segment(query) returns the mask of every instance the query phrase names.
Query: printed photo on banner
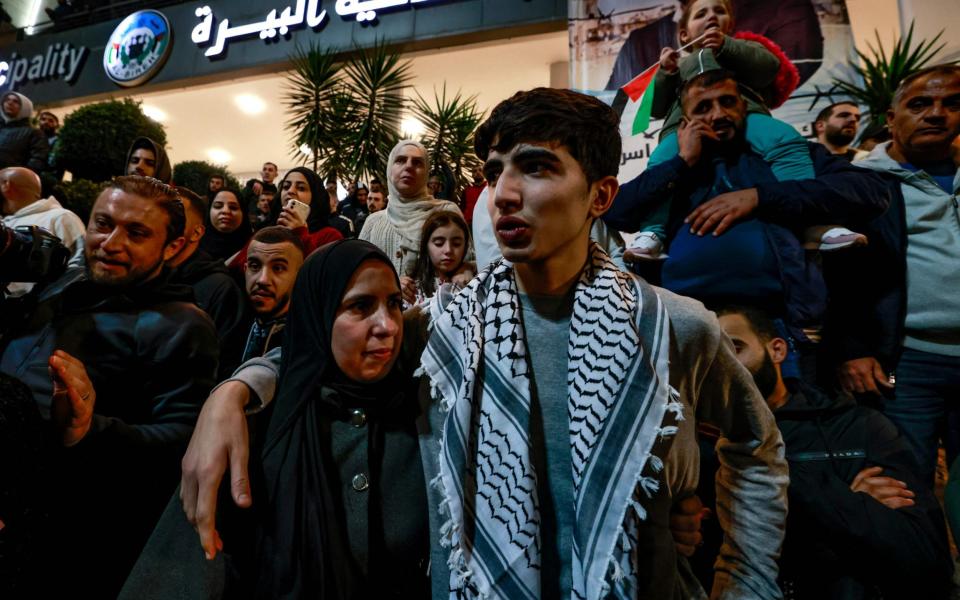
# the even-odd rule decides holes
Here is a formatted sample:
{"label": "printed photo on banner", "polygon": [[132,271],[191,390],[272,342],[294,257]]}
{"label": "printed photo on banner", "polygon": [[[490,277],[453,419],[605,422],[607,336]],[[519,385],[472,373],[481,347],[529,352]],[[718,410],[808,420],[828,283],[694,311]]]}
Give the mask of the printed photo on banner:
{"label": "printed photo on banner", "polygon": [[[694,53],[700,39],[689,40],[686,49],[679,38],[678,23],[687,0],[570,0],[571,88],[599,97],[622,112],[621,132],[624,140],[620,179],[626,181],[640,174],[659,141],[665,121],[649,113],[657,90],[654,84],[662,50],[666,47]],[[849,64],[857,59],[845,0],[729,0],[734,18],[730,37],[759,42],[775,53],[780,52],[796,68],[795,89],[777,100],[772,115],[791,124],[806,136],[813,137],[812,123],[818,111],[831,102],[830,98],[821,98],[811,106],[818,89],[827,90],[835,77],[855,82],[855,75]]]}

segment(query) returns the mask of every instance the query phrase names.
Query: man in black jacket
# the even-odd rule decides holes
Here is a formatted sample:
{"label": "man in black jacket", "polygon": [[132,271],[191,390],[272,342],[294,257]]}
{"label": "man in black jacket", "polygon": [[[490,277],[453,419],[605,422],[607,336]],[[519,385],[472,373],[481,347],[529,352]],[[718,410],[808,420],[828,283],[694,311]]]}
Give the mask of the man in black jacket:
{"label": "man in black jacket", "polygon": [[733,342],[739,361],[750,371],[775,416],[785,443],[791,478],[788,494],[790,510],[781,564],[781,585],[788,598],[826,600],[884,598],[944,598],[953,570],[942,512],[933,494],[920,480],[911,450],[894,425],[878,411],[856,405],[850,395],[829,396],[817,388],[796,380],[784,380],[780,366],[786,355],[786,344],[767,315],[750,308],[732,308],[721,311],[720,324]]}
{"label": "man in black jacket", "polygon": [[217,380],[228,377],[239,364],[251,317],[243,291],[230,273],[223,261],[214,258],[198,248],[205,231],[205,215],[208,205],[205,199],[185,187],[178,187],[177,190],[184,204],[186,223],[183,247],[174,258],[167,262],[168,267],[176,268],[172,275],[172,282],[192,286],[197,306],[210,316],[216,328],[221,348]]}
{"label": "man in black jacket", "polygon": [[49,146],[43,133],[29,124],[33,109],[33,103],[25,96],[17,92],[6,92],[0,101],[0,151],[0,168],[15,166],[26,167],[39,174],[48,169]]}
{"label": "man in black jacket", "polygon": [[56,441],[47,548],[50,554],[37,569],[36,596],[57,597],[66,593],[95,598],[114,597],[177,482],[180,458],[216,372],[218,347],[211,320],[193,304],[190,288],[170,284],[165,264],[183,245],[184,213],[176,190],[152,178],[126,176],[115,179],[95,202],[86,233],[84,266],[72,267],[38,294],[36,305],[22,316],[0,346],[0,371],[26,382]]}

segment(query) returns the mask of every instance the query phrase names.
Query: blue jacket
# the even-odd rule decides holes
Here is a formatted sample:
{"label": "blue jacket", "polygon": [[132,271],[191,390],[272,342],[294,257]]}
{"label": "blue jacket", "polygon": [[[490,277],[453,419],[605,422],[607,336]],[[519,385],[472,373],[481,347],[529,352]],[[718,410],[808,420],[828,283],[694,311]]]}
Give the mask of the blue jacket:
{"label": "blue jacket", "polygon": [[[784,316],[793,334],[803,341],[802,328],[822,324],[827,304],[827,290],[819,266],[809,260],[797,237],[803,229],[811,225],[839,224],[855,228],[884,213],[890,202],[891,190],[881,175],[854,166],[841,158],[833,156],[820,144],[810,143],[809,148],[817,179],[778,182],[767,163],[744,147],[735,148],[729,153],[712,161],[706,155],[696,166],[690,167],[679,157],[649,168],[636,178],[622,186],[611,208],[603,218],[608,225],[621,231],[636,232],[662,202],[671,204],[667,243],[671,241],[692,209],[709,199],[717,186],[732,190],[757,188],[759,204],[753,216],[763,222],[767,239],[776,254],[784,296],[783,301]],[[723,170],[713,166],[723,163]]]}

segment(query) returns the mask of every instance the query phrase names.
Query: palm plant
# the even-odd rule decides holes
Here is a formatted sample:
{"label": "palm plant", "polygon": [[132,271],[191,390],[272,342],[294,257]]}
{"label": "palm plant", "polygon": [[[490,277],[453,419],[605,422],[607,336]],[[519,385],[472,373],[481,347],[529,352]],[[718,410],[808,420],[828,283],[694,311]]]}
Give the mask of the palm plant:
{"label": "palm plant", "polygon": [[473,152],[473,135],[484,114],[477,107],[476,96],[464,97],[461,91],[448,98],[445,83],[440,93],[435,88],[432,102],[425,99],[418,93],[412,100],[412,109],[416,117],[423,123],[425,130],[422,141],[428,149],[430,161],[434,168],[452,176],[453,181],[448,182],[455,197],[459,197],[471,171],[480,165],[480,161]]}
{"label": "palm plant", "polygon": [[405,104],[403,91],[411,79],[409,61],[401,61],[400,55],[389,50],[385,42],[378,42],[371,48],[357,51],[345,66],[344,90],[351,98],[353,107],[350,117],[351,124],[345,141],[350,149],[349,156],[350,176],[360,179],[368,179],[386,173],[386,160],[390,151],[399,139],[400,126]]}
{"label": "palm plant", "polygon": [[314,172],[332,158],[334,160],[342,154],[340,146],[341,137],[336,130],[338,125],[349,121],[349,119],[334,120],[329,117],[333,108],[344,110],[339,97],[341,85],[334,52],[329,50],[325,51],[312,44],[307,50],[297,48],[291,58],[293,72],[287,83],[284,100],[290,118],[284,127],[292,134],[291,155],[303,165],[311,159]]}
{"label": "palm plant", "polygon": [[932,40],[922,41],[914,48],[913,41],[914,25],[912,21],[906,36],[897,39],[889,54],[884,51],[878,32],[875,31],[877,46],[867,43],[871,56],[866,55],[858,49],[857,53],[862,64],[854,64],[853,69],[862,83],[834,78],[831,87],[824,92],[818,88],[814,103],[825,95],[832,100],[834,95],[845,96],[866,107],[871,123],[877,125],[885,125],[886,110],[891,106],[894,94],[901,81],[910,75],[926,67],[934,57],[946,46],[945,42],[937,45],[944,31],[940,31]]}

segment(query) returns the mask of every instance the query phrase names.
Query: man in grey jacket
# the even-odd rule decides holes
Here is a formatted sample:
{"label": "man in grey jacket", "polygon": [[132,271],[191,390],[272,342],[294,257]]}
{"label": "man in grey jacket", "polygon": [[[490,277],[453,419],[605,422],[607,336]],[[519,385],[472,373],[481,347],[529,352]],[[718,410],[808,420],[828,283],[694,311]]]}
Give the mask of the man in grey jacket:
{"label": "man in grey jacket", "polygon": [[[739,365],[714,316],[696,302],[655,288],[616,268],[600,247],[590,241],[590,227],[616,196],[619,137],[616,115],[599,101],[573,92],[543,89],[519,93],[497,107],[476,137],[492,199],[491,215],[505,260],[495,262],[445,306],[435,300],[426,315],[409,314],[405,343],[422,366],[421,460],[429,486],[433,597],[479,593],[489,597],[704,597],[703,591],[685,575],[668,528],[671,506],[694,492],[699,469],[695,422],[708,421],[724,432],[717,449],[724,463],[718,478],[718,516],[728,536],[719,556],[713,596],[731,598],[779,598],[776,563],[785,521],[787,475],[782,442],[772,416],[746,370]],[[259,359],[209,398],[183,464],[182,501],[210,559],[223,547],[214,527],[216,492],[229,460],[233,500],[242,507],[252,503],[246,472],[247,447],[243,408],[254,396],[258,405],[272,399],[277,362]],[[488,466],[520,483],[507,489],[482,474]],[[489,453],[461,445],[452,431],[464,431]],[[503,510],[512,515],[519,528],[496,525]],[[512,499],[502,506],[483,505],[496,495]],[[482,412],[494,426],[473,420]],[[463,489],[476,490],[476,496],[460,496]],[[465,327],[475,319],[487,326]]]}
{"label": "man in grey jacket", "polygon": [[960,299],[956,292],[960,284],[960,157],[954,152],[960,132],[960,65],[940,65],[912,75],[900,83],[887,117],[893,140],[877,146],[858,166],[889,175],[892,201],[889,210],[862,229],[871,241],[868,247],[832,258],[826,268],[836,274],[833,294],[832,345],[840,382],[847,391],[883,398],[882,411],[898,426],[912,447],[920,467],[922,480],[933,486],[939,438],[944,438],[949,465],[960,453],[960,431],[946,427],[949,412],[960,393]]}

